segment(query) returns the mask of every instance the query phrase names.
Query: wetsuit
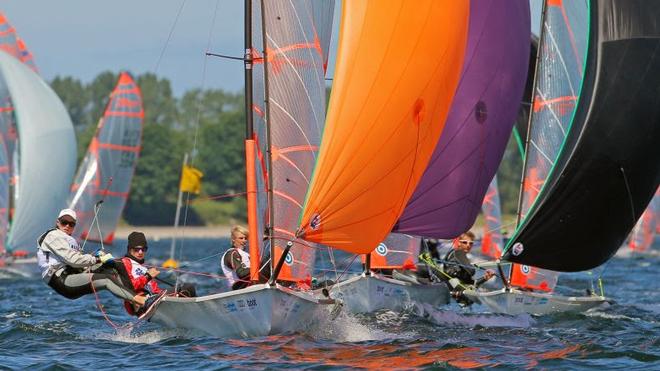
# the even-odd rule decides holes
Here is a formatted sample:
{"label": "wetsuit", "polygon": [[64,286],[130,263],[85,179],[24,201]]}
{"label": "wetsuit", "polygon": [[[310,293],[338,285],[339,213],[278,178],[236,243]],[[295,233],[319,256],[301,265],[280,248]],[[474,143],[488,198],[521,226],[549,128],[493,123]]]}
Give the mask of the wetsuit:
{"label": "wetsuit", "polygon": [[[452,249],[445,255],[444,261],[445,261],[443,270],[446,274],[459,280],[463,284],[474,285],[476,288],[488,280],[484,276],[475,281],[473,277],[476,271],[464,251]],[[462,294],[463,289],[459,287],[451,288],[452,294],[460,304],[468,305],[472,303],[469,299]]]}
{"label": "wetsuit", "polygon": [[84,254],[75,239],[59,229],[51,229],[43,234],[39,239],[37,256],[39,265],[42,270],[42,279],[55,291],[66,298],[73,299],[101,290],[108,290],[114,295],[125,300],[132,300],[135,294],[124,286],[116,275],[105,273],[94,273],[91,268],[101,262],[98,258],[90,254]]}

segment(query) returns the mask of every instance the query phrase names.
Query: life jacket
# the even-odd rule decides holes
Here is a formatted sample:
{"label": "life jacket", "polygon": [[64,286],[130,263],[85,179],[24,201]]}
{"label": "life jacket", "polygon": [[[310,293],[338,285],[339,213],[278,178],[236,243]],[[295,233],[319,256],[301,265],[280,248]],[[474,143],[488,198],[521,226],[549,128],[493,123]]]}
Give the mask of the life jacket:
{"label": "life jacket", "polygon": [[225,257],[228,253],[232,253],[233,251],[237,251],[241,256],[242,263],[248,268],[250,267],[250,257],[248,253],[241,249],[233,248],[229,248],[223,255],[221,259],[221,267],[224,274],[228,280],[229,286],[233,286],[234,282],[240,281],[240,277],[236,274],[235,270],[225,264]]}
{"label": "life jacket", "polygon": [[[47,235],[52,232],[57,230],[56,228],[52,228],[41,235],[38,240],[37,251],[37,259],[38,265],[42,271],[42,278],[47,284],[53,275],[59,276],[66,270],[68,274],[73,274],[82,272],[82,269],[75,268],[68,266],[55,254],[47,247],[43,245],[43,243]],[[65,236],[70,248],[81,252],[81,248],[74,237],[67,235],[63,232],[60,232],[65,235]]]}

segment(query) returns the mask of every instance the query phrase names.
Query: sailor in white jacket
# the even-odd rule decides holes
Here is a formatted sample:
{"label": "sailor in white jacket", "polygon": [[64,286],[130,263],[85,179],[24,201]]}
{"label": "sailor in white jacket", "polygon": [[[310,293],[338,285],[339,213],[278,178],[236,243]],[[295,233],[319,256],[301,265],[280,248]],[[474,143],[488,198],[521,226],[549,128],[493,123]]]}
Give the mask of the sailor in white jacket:
{"label": "sailor in white jacket", "polygon": [[145,304],[146,296],[137,295],[123,285],[116,275],[101,273],[94,273],[90,268],[99,263],[103,264],[113,260],[113,255],[104,253],[98,256],[83,253],[76,240],[71,236],[76,224],[76,212],[70,209],[62,209],[56,220],[56,228],[51,229],[42,234],[38,241],[38,263],[42,271],[42,278],[56,292],[69,299],[76,299],[84,295],[101,290],[108,290],[114,295],[124,300],[128,300],[141,306]]}

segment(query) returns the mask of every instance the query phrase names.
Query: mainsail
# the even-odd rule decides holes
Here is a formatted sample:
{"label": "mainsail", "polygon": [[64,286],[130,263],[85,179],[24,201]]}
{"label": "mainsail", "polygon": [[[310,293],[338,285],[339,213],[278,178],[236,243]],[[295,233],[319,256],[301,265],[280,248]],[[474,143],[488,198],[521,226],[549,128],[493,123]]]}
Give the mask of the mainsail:
{"label": "mainsail", "polygon": [[[660,57],[656,52],[660,45],[660,4],[654,1],[595,0],[588,2],[588,13],[571,25],[572,39],[567,37],[563,42],[580,52],[577,42],[581,35],[586,35],[588,39],[584,76],[580,86],[570,86],[576,97],[566,96],[550,103],[546,96],[538,105],[539,110],[551,103],[570,108],[578,102],[558,156],[534,202],[506,249],[504,258],[511,261],[559,271],[577,271],[590,269],[603,263],[613,255],[622,243],[651,199],[660,182],[660,167],[656,164],[660,154],[660,111],[656,109],[660,104],[660,96],[654,92],[660,84]],[[563,2],[562,10],[572,6],[578,6],[577,2]],[[526,180],[527,188],[534,187],[534,179]],[[563,65],[571,63],[567,58],[563,58]]]}
{"label": "mainsail", "polygon": [[435,238],[453,238],[468,230],[473,224],[479,212],[486,190],[500,163],[519,108],[527,75],[530,44],[530,13],[528,0],[502,1],[471,1],[468,42],[460,81],[442,134],[426,170],[393,231]]}
{"label": "mainsail", "polygon": [[[48,85],[30,69],[10,55],[0,51],[0,78],[4,79],[13,104],[20,142],[20,193],[29,196],[18,198],[7,245],[11,248],[30,248],[40,233],[53,224],[57,212],[65,202],[69,184],[74,172],[76,153],[75,137],[72,124],[66,109],[61,101]],[[47,184],[47,192],[43,189]]]}
{"label": "mainsail", "polygon": [[[370,268],[375,269],[416,269],[416,262],[419,254],[421,243],[421,238],[419,237],[396,233],[390,233],[384,241],[378,244],[374,250],[370,254]],[[364,263],[366,259],[366,255],[362,255],[362,262]]]}
{"label": "mainsail", "polygon": [[628,247],[634,252],[647,252],[651,247],[655,239],[657,225],[660,224],[660,187],[651,202],[638,221],[633,229],[629,238]]}
{"label": "mainsail", "polygon": [[[99,122],[96,133],[91,142],[71,187],[71,194],[67,205],[78,213],[78,225],[75,237],[108,243],[112,243],[116,227],[128,197],[131,183],[141,148],[142,132],[144,113],[140,89],[127,72],[121,72],[115,88],[111,94],[103,116]],[[93,224],[95,203],[104,201],[97,216],[98,225]]]}
{"label": "mainsail", "polygon": [[[296,1],[268,1],[253,5],[253,24],[258,21],[264,27],[263,32],[253,32],[253,47],[257,50],[265,50],[266,66],[262,53],[257,52],[254,57],[255,67],[253,96],[255,117],[255,139],[260,148],[256,157],[257,185],[260,205],[271,205],[271,209],[263,207],[259,210],[263,221],[259,225],[270,225],[273,261],[278,261],[287,242],[295,239],[295,232],[304,199],[316,161],[325,119],[325,98],[324,59],[328,53],[326,42],[324,51],[321,40],[329,40],[330,27],[325,24],[323,29],[315,28],[320,21],[332,23],[332,11],[329,19],[318,19],[314,16],[320,2]],[[316,252],[309,244],[293,241],[293,246],[286,257],[284,266],[277,279],[295,281],[311,277]],[[269,202],[265,197],[267,188],[273,193]],[[269,143],[270,159],[266,157]]]}
{"label": "mainsail", "polygon": [[386,1],[367,0],[346,2],[343,6],[335,77],[320,155],[302,215],[298,235],[307,240],[356,253],[368,253],[384,240],[403,210],[423,172],[440,135],[459,79],[465,49],[469,16],[469,1]]}
{"label": "mainsail", "polygon": [[482,209],[485,221],[484,226],[484,231],[482,236],[481,249],[481,254],[494,258],[500,258],[504,246],[502,233],[501,231],[502,227],[501,206],[497,178],[495,175],[489,186],[482,204]]}

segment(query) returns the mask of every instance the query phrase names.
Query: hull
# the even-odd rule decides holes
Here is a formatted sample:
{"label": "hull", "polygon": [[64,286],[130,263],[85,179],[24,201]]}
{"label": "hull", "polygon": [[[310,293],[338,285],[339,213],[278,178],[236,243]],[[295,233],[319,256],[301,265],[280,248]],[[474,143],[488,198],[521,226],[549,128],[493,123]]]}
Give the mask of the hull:
{"label": "hull", "polygon": [[330,297],[343,301],[343,309],[352,313],[368,313],[384,309],[399,311],[407,309],[417,304],[428,304],[435,307],[448,304],[450,297],[448,287],[444,284],[423,285],[384,277],[360,275],[335,284],[330,290]]}
{"label": "hull", "polygon": [[464,293],[469,299],[487,306],[495,313],[502,313],[511,315],[528,314],[541,315],[566,312],[582,312],[602,304],[608,301],[605,297],[596,295],[579,297],[570,297],[551,294],[522,291],[515,289],[501,289],[496,291],[478,292],[471,290],[465,290]]}
{"label": "hull", "polygon": [[36,257],[29,257],[27,258],[10,258],[6,260],[0,259],[0,278],[10,278],[14,277],[29,278],[37,278],[42,275],[38,266]]}
{"label": "hull", "polygon": [[209,335],[222,338],[246,338],[288,333],[305,329],[317,316],[329,314],[334,304],[334,300],[323,300],[306,293],[299,292],[278,286],[272,287],[264,283],[239,290],[193,298],[167,297],[161,301],[151,321],[169,327],[201,331]]}

